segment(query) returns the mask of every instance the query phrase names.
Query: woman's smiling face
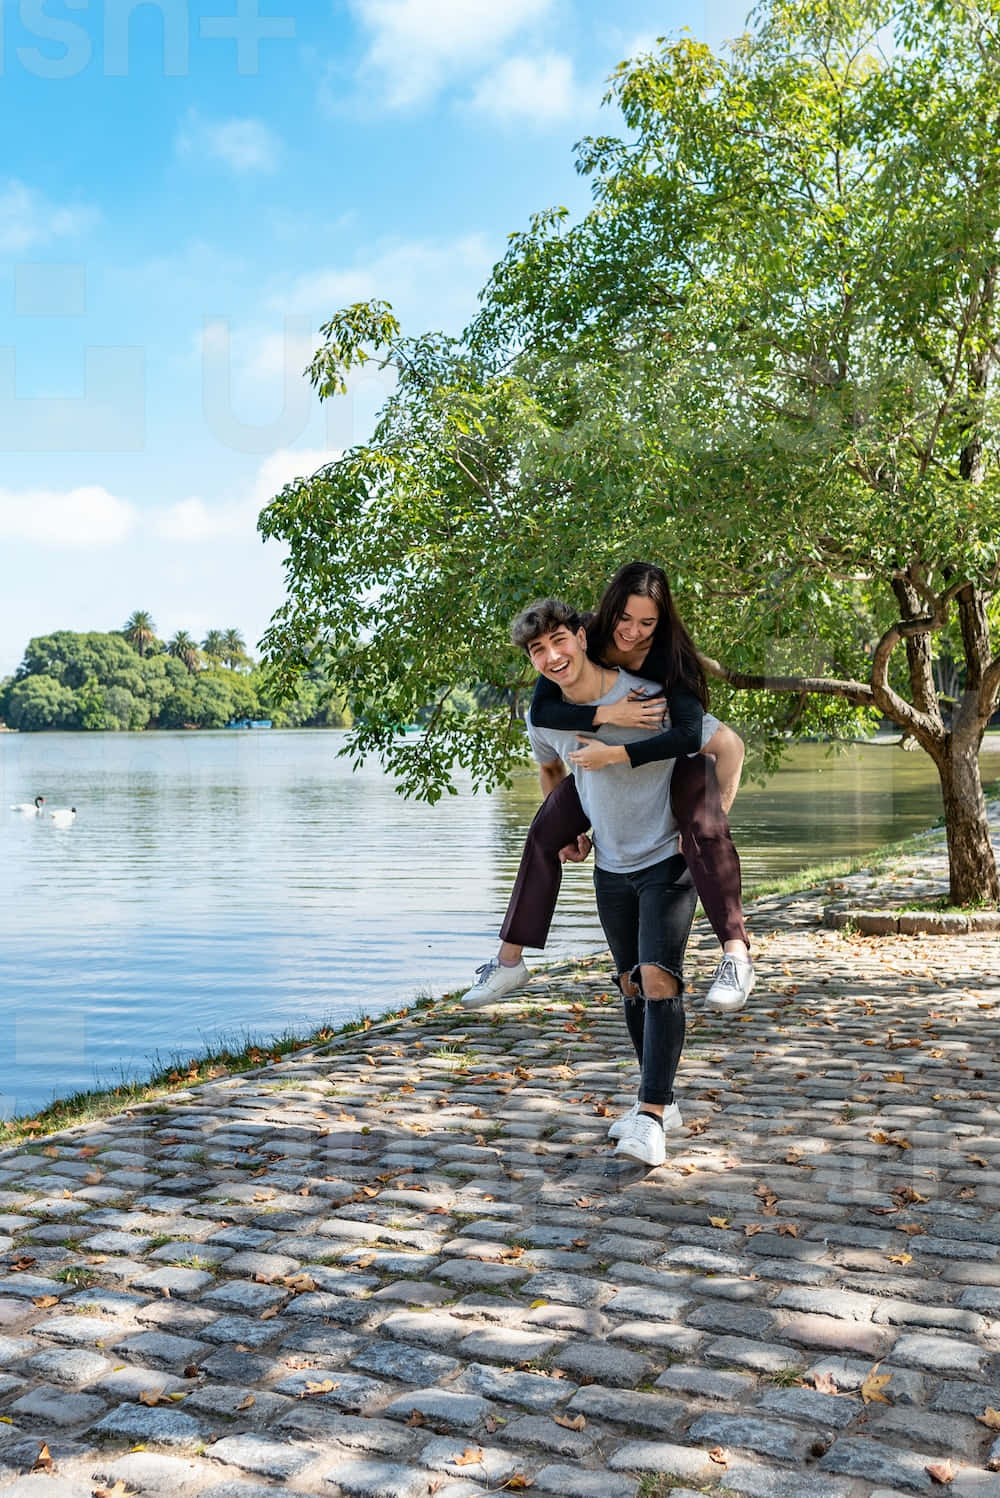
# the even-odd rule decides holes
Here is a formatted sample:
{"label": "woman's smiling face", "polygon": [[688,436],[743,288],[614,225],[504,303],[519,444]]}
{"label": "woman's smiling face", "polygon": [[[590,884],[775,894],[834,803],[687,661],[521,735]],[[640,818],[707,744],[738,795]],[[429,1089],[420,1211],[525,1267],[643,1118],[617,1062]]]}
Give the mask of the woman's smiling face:
{"label": "woman's smiling face", "polygon": [[659,608],[649,597],[633,594],[628,597],[625,606],[614,627],[613,638],[616,648],[625,655],[631,655],[650,644],[659,619]]}

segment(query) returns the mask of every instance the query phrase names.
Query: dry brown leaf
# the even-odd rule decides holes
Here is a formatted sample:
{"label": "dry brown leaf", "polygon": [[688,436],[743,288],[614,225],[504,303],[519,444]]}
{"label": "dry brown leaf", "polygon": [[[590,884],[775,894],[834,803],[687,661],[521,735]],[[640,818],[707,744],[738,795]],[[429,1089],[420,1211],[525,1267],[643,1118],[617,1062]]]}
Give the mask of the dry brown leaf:
{"label": "dry brown leaf", "polygon": [[413,1427],[417,1427],[421,1426],[425,1423],[425,1419],[422,1413],[418,1409],[413,1409],[406,1422],[407,1426]]}
{"label": "dry brown leaf", "polygon": [[923,1195],[911,1187],[907,1186],[891,1193],[893,1196],[898,1198],[905,1204],[919,1204],[926,1203],[929,1199],[927,1196]]}
{"label": "dry brown leaf", "polygon": [[776,1225],[779,1236],[786,1236],[794,1238],[798,1238],[798,1225],[794,1223],[780,1223]]}
{"label": "dry brown leaf", "polygon": [[905,1252],[888,1256],[888,1262],[898,1264],[902,1266],[909,1264],[912,1260],[912,1255]]}
{"label": "dry brown leaf", "polygon": [[300,1272],[283,1278],[282,1283],[296,1294],[311,1292],[317,1290],[317,1285],[314,1279],[306,1273]]}
{"label": "dry brown leaf", "polygon": [[306,1381],[304,1388],[300,1391],[299,1398],[320,1396],[339,1388],[339,1382],[328,1378],[321,1381]]}
{"label": "dry brown leaf", "polygon": [[53,1470],[54,1464],[49,1448],[45,1442],[41,1442],[39,1446],[38,1454],[31,1468],[31,1472],[40,1472],[49,1473]]}
{"label": "dry brown leaf", "polygon": [[42,1153],[47,1157],[52,1158],[58,1158],[60,1153],[58,1147],[51,1145],[44,1149]]}
{"label": "dry brown leaf", "polygon": [[976,1417],[978,1421],[993,1430],[1000,1430],[1000,1410],[999,1410],[988,1405],[981,1416]]}
{"label": "dry brown leaf", "polygon": [[157,1406],[163,1396],[161,1390],[150,1389],[141,1391],[138,1397],[139,1403],[152,1408]]}
{"label": "dry brown leaf", "polygon": [[448,1460],[451,1464],[461,1466],[482,1463],[484,1456],[482,1448],[466,1447],[461,1454],[450,1457]]}
{"label": "dry brown leaf", "polygon": [[127,1489],[124,1479],[119,1479],[111,1488],[103,1487],[99,1487],[92,1490],[92,1498],[126,1498]]}
{"label": "dry brown leaf", "polygon": [[956,1474],[954,1467],[950,1459],[946,1458],[940,1461],[929,1464],[924,1469],[934,1482],[940,1485],[948,1485],[953,1481]]}
{"label": "dry brown leaf", "polygon": [[83,1178],[84,1184],[88,1186],[98,1185],[103,1179],[103,1174],[101,1170],[95,1168],[94,1170],[88,1172]]}
{"label": "dry brown leaf", "polygon": [[581,1413],[571,1418],[565,1414],[554,1414],[555,1425],[561,1425],[569,1431],[582,1431],[587,1423]]}
{"label": "dry brown leaf", "polygon": [[36,1307],[45,1309],[57,1304],[60,1297],[53,1295],[41,1295],[32,1298],[32,1302]]}
{"label": "dry brown leaf", "polygon": [[200,1366],[196,1363],[192,1362],[184,1366],[182,1377],[189,1379],[198,1377],[200,1373]]}
{"label": "dry brown leaf", "polygon": [[275,1306],[267,1308],[260,1313],[259,1319],[263,1320],[275,1318],[279,1313],[279,1308]]}
{"label": "dry brown leaf", "polygon": [[748,1238],[767,1230],[766,1225],[758,1223],[744,1225],[744,1234]]}
{"label": "dry brown leaf", "polygon": [[255,1397],[253,1394],[249,1394],[235,1407],[237,1411],[242,1411],[251,1408],[255,1402]]}
{"label": "dry brown leaf", "polygon": [[517,1491],[524,1490],[533,1486],[535,1482],[523,1473],[517,1472],[510,1477],[503,1486],[508,1489]]}
{"label": "dry brown leaf", "polygon": [[709,1216],[709,1225],[717,1229],[726,1229],[729,1225],[730,1219],[726,1217],[713,1217]]}
{"label": "dry brown leaf", "polygon": [[712,1462],[724,1467],[728,1467],[729,1454],[723,1447],[717,1446],[708,1452],[707,1455]]}
{"label": "dry brown leaf", "polygon": [[981,1168],[988,1168],[989,1161],[982,1156],[977,1154],[971,1154],[966,1157],[967,1162],[975,1165]]}
{"label": "dry brown leaf", "polygon": [[[83,1146],[76,1152],[79,1158],[87,1159],[91,1158],[99,1153],[98,1147],[92,1146]],[[160,1142],[163,1143],[162,1139]]]}
{"label": "dry brown leaf", "polygon": [[889,1082],[898,1083],[902,1083],[906,1080],[903,1071],[893,1071],[884,1074],[884,1080]]}
{"label": "dry brown leaf", "polygon": [[863,1400],[866,1405],[873,1402],[886,1403],[892,1403],[881,1391],[891,1380],[891,1373],[882,1375],[877,1373],[877,1363],[861,1385],[860,1392]]}
{"label": "dry brown leaf", "polygon": [[576,1198],[574,1204],[577,1208],[585,1209],[590,1207],[594,1204],[591,1199],[587,1197]]}
{"label": "dry brown leaf", "polygon": [[813,1375],[813,1386],[816,1391],[824,1394],[833,1395],[837,1395],[839,1391],[837,1384],[830,1372],[821,1371]]}
{"label": "dry brown leaf", "polygon": [[921,1224],[915,1223],[901,1223],[895,1225],[895,1230],[902,1232],[908,1236],[914,1236],[926,1234],[926,1230]]}

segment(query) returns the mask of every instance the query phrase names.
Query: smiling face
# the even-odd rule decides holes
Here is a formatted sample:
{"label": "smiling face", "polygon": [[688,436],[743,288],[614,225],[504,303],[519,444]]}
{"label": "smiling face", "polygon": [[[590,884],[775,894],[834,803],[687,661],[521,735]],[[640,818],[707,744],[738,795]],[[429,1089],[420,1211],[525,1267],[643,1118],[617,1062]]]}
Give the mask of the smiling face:
{"label": "smiling face", "polygon": [[658,606],[648,597],[632,593],[627,599],[623,610],[614,627],[613,638],[615,647],[624,656],[644,655],[651,643],[659,618]]}
{"label": "smiling face", "polygon": [[592,676],[595,668],[586,653],[587,639],[585,630],[581,628],[574,632],[564,625],[559,626],[538,636],[526,646],[527,654],[537,671],[569,694]]}

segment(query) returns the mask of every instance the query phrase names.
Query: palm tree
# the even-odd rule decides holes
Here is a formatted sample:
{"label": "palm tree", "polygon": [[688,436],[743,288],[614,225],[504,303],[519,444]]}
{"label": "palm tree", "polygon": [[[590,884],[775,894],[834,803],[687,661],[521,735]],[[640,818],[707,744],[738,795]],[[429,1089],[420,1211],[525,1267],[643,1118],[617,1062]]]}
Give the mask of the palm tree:
{"label": "palm tree", "polygon": [[145,656],[150,646],[156,643],[155,624],[150,613],[143,611],[135,611],[126,622],[122,631],[123,636],[138,653],[141,657]]}
{"label": "palm tree", "polygon": [[245,640],[241,632],[235,628],[229,628],[223,634],[223,647],[222,658],[229,667],[234,670],[248,663]]}
{"label": "palm tree", "polygon": [[225,650],[224,636],[222,631],[213,629],[208,632],[202,642],[202,650],[205,656],[214,664],[218,664],[224,656]]}
{"label": "palm tree", "polygon": [[168,643],[167,650],[170,655],[183,662],[189,673],[193,673],[199,669],[201,658],[197,643],[186,630],[178,630]]}

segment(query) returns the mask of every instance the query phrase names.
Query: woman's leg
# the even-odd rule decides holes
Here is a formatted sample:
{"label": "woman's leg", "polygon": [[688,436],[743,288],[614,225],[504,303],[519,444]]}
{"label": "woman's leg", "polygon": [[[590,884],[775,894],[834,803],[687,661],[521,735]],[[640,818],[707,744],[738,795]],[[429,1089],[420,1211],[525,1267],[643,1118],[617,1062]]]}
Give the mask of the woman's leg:
{"label": "woman's leg", "polygon": [[723,809],[715,767],[705,753],[678,759],[674,765],[670,789],[672,809],[681,833],[683,853],[707,916],[724,950],[738,952],[744,959],[749,948],[741,897],[741,873],[739,857],[731,836],[728,819]]}
{"label": "woman's leg", "polygon": [[560,782],[542,803],[529,828],[517,876],[500,934],[506,949],[501,947],[501,957],[505,963],[518,960],[522,946],[541,947],[545,946],[561,883],[562,867],[558,852],[588,830],[589,820],[580,803],[574,779],[570,775]]}

